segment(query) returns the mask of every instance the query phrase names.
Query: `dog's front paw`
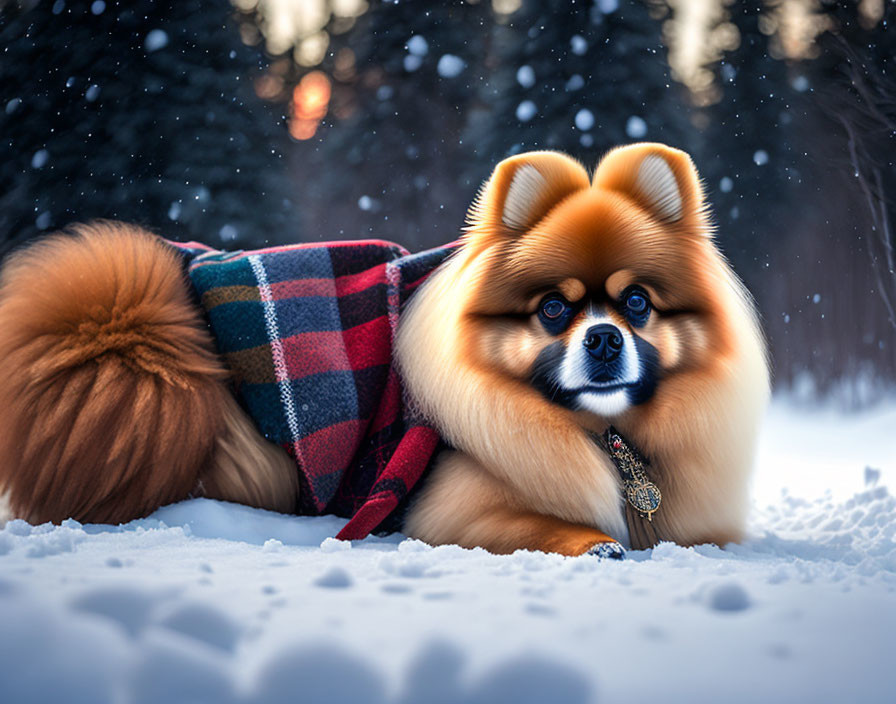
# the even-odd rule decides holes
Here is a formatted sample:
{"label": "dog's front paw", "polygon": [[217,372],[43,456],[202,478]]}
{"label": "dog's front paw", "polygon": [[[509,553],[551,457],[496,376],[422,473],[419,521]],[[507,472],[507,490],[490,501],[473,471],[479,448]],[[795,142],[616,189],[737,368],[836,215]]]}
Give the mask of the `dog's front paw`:
{"label": "dog's front paw", "polygon": [[614,541],[596,544],[586,554],[595,556],[599,559],[609,559],[620,560],[624,558],[626,552],[622,545]]}

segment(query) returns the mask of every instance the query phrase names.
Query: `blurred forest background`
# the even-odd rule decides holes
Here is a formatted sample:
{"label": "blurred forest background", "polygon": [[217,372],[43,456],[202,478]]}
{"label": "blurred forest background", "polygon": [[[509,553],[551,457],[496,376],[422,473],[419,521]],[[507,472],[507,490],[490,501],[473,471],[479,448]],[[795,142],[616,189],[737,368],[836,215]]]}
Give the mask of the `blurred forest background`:
{"label": "blurred forest background", "polygon": [[757,298],[773,350],[776,385],[806,399],[829,397],[856,408],[893,392],[896,375],[896,284],[893,223],[896,190],[896,3],[890,0],[255,0],[0,0],[0,241],[4,250],[75,220],[105,217],[138,222],[172,239],[195,239],[230,249],[325,239],[378,237],[418,250],[457,238],[468,205],[493,166],[507,155],[534,148],[561,149],[592,166],[612,145],[643,140],[662,141],[691,152],[706,183],[722,248]]}

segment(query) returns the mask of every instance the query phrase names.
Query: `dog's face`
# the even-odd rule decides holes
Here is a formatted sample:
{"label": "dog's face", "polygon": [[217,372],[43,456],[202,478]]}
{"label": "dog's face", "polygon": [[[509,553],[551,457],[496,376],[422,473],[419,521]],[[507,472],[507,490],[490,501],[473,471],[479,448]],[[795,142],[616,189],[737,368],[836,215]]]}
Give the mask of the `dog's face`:
{"label": "dog's face", "polygon": [[543,153],[526,155],[510,162],[507,175],[497,171],[475,209],[468,247],[482,249],[471,263],[467,318],[469,354],[499,373],[530,384],[553,404],[611,420],[635,408],[646,409],[678,378],[712,373],[711,366],[731,348],[738,320],[745,315],[739,289],[710,238],[703,217],[702,193],[690,160],[680,152],[655,145],[638,145],[614,151],[602,162],[592,181],[580,166],[562,155]]}
{"label": "dog's face", "polygon": [[615,416],[630,406],[647,402],[654,394],[660,374],[658,349],[639,334],[639,329],[646,326],[653,312],[650,295],[642,285],[634,283],[625,288],[617,297],[585,295],[573,301],[558,290],[550,292],[539,302],[536,317],[538,323],[552,339],[541,351],[533,364],[531,381],[548,399],[573,409],[583,409],[605,417]]}

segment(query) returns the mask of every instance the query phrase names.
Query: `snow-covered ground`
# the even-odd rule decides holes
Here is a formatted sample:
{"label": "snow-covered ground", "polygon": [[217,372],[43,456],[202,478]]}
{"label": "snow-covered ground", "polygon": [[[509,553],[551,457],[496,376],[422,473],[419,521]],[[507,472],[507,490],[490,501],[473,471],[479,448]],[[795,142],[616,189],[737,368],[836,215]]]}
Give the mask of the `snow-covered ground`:
{"label": "snow-covered ground", "polygon": [[451,547],[433,548],[398,536],[347,544],[332,540],[342,521],[289,517],[203,500],[174,505],[124,527],[66,525],[33,527],[13,521],[0,531],[0,702],[74,704],[215,702],[512,703],[659,702],[893,702],[896,680],[896,402],[856,416],[805,410],[778,400],[769,413],[760,449],[750,541],[723,551],[710,545],[687,550],[667,543],[618,563],[533,553],[498,556]]}

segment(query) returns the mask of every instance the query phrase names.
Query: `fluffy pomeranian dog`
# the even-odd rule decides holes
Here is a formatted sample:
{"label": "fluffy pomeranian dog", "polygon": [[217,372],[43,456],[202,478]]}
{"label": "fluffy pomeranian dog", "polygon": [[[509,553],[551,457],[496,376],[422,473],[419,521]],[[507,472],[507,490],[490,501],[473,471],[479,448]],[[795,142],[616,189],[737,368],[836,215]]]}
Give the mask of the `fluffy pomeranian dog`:
{"label": "fluffy pomeranian dog", "polygon": [[[577,161],[556,152],[533,152],[512,157],[499,164],[469,212],[469,226],[456,251],[413,293],[398,319],[393,349],[405,396],[445,442],[402,513],[402,532],[432,544],[457,544],[502,553],[526,549],[577,555],[619,556],[625,545],[643,549],[659,540],[724,544],[742,538],[756,435],[769,388],[764,342],[750,297],[715,246],[698,174],[686,153],[658,144],[637,144],[610,151],[591,176]],[[35,521],[84,520],[127,521],[165,504],[199,494],[290,513],[303,503],[294,458],[264,438],[231,391],[229,375],[177,258],[162,241],[132,226],[101,224],[45,239],[8,259],[0,281],[0,493],[8,515]]]}

